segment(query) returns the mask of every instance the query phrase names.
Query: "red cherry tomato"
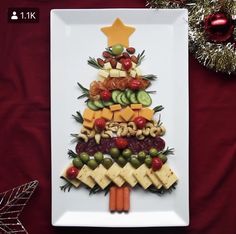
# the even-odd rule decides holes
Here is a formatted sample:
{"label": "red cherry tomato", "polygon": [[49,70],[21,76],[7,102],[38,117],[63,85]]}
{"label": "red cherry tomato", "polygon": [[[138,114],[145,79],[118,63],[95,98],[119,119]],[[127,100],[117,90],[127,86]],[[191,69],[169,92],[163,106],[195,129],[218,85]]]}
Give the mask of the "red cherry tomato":
{"label": "red cherry tomato", "polygon": [[71,180],[76,178],[79,172],[78,168],[77,168],[73,166],[69,167],[66,171],[66,176],[68,179],[72,179]]}
{"label": "red cherry tomato", "polygon": [[130,58],[127,58],[122,60],[122,64],[123,68],[127,71],[132,67],[132,62]]}
{"label": "red cherry tomato", "polygon": [[145,127],[147,122],[147,121],[144,117],[140,116],[138,118],[137,116],[134,120],[134,122],[137,127],[137,128],[141,129]]}
{"label": "red cherry tomato", "polygon": [[129,88],[132,90],[139,90],[141,86],[141,82],[137,79],[131,79],[129,83]]}
{"label": "red cherry tomato", "polygon": [[155,157],[153,158],[152,159],[152,170],[155,171],[160,170],[163,164],[162,160],[160,158],[156,157]]}
{"label": "red cherry tomato", "polygon": [[119,137],[115,139],[115,143],[118,149],[123,149],[127,148],[128,144],[128,141],[125,139],[121,137]]}
{"label": "red cherry tomato", "polygon": [[110,91],[109,90],[106,90],[102,91],[100,95],[102,100],[105,101],[109,101],[111,99],[112,95]]}
{"label": "red cherry tomato", "polygon": [[105,129],[106,122],[104,118],[97,118],[96,120],[95,118],[94,126],[95,124],[95,129],[99,132]]}

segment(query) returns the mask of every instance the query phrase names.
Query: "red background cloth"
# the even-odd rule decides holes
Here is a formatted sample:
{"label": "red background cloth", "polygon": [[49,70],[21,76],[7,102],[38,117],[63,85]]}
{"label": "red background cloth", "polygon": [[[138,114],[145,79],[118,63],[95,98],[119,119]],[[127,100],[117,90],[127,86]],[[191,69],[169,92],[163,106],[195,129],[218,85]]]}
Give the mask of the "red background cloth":
{"label": "red background cloth", "polygon": [[[85,0],[81,1],[77,0],[23,0],[19,1],[2,0],[0,11],[0,142],[0,153],[1,157],[0,166],[0,192],[36,179],[39,180],[39,186],[24,210],[20,218],[28,232],[34,234],[71,233],[87,232],[91,233],[98,230],[94,228],[56,228],[51,226],[51,191],[50,120],[50,28],[49,24],[50,14],[50,9],[57,8],[106,8],[121,7],[144,8],[146,4],[144,0],[129,1],[125,0]],[[146,228],[145,232],[164,234],[168,233],[209,234],[236,234],[236,204],[235,200],[236,188],[235,184],[236,176],[236,126],[235,122],[236,116],[236,79],[232,76],[229,80],[227,75],[219,74],[208,70],[199,64],[195,59],[190,56],[190,73],[189,77],[190,111],[190,226],[174,228]],[[7,13],[8,7],[38,7],[40,11],[40,22],[36,24],[11,24],[7,22]],[[143,232],[144,229],[132,229],[128,231],[132,233]],[[107,229],[98,229],[104,233],[115,230]]]}

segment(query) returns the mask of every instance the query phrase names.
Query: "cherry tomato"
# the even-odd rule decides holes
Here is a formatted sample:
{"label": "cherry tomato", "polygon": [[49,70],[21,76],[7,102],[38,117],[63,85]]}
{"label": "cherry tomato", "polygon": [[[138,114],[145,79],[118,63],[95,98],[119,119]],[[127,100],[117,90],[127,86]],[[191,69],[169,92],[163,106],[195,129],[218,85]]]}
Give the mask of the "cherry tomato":
{"label": "cherry tomato", "polygon": [[73,166],[69,167],[66,171],[66,177],[71,180],[76,178],[79,172],[78,168],[77,168]]}
{"label": "cherry tomato", "polygon": [[121,137],[119,137],[115,139],[115,143],[118,149],[125,149],[128,145],[128,141],[125,139]]}
{"label": "cherry tomato", "polygon": [[129,88],[132,90],[139,90],[141,86],[141,82],[137,79],[131,79],[129,83]]}
{"label": "cherry tomato", "polygon": [[105,129],[106,122],[104,118],[96,118],[94,123],[96,131],[100,132],[101,131]]}
{"label": "cherry tomato", "polygon": [[152,170],[155,171],[160,170],[163,164],[162,160],[160,158],[156,157],[155,157],[153,158],[152,159]]}
{"label": "cherry tomato", "polygon": [[134,122],[137,127],[137,128],[141,129],[145,127],[147,122],[147,121],[144,117],[140,116],[139,116],[135,118],[134,121]]}
{"label": "cherry tomato", "polygon": [[111,99],[112,95],[110,91],[109,90],[106,90],[102,91],[100,95],[102,100],[105,101],[109,101]]}
{"label": "cherry tomato", "polygon": [[124,69],[128,71],[132,66],[132,62],[130,58],[127,58],[122,60],[122,65]]}

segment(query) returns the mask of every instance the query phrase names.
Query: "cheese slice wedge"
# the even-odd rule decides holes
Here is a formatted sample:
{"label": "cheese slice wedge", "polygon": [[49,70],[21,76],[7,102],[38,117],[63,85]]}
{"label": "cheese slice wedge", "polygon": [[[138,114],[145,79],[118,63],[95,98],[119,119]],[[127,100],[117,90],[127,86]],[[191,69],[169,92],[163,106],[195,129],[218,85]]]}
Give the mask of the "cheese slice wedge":
{"label": "cheese slice wedge", "polygon": [[152,183],[152,182],[148,176],[147,175],[147,171],[150,169],[144,164],[141,165],[141,166],[134,171],[134,175],[141,186],[145,189],[147,189]]}
{"label": "cheese slice wedge", "polygon": [[162,183],[161,182],[155,174],[155,173],[152,169],[148,169],[150,170],[147,170],[147,175],[150,179],[151,180],[153,185],[157,188],[160,189],[162,187]]}
{"label": "cheese slice wedge", "polygon": [[107,170],[101,163],[96,169],[92,171],[91,176],[99,186],[103,189],[105,189],[111,182],[111,180],[106,176],[107,172]]}
{"label": "cheese slice wedge", "polygon": [[178,179],[176,175],[166,163],[165,163],[160,170],[155,171],[155,174],[159,180],[160,180],[163,185],[165,189],[167,189],[173,185]]}
{"label": "cheese slice wedge", "polygon": [[91,173],[94,171],[91,169],[86,165],[84,165],[81,169],[77,177],[78,181],[79,180],[91,188],[93,188],[95,185],[96,184],[94,180],[91,176]]}
{"label": "cheese slice wedge", "polygon": [[109,168],[107,172],[107,176],[119,187],[121,187],[125,182],[125,181],[120,175],[120,173],[122,169],[117,163],[113,163],[113,165]]}
{"label": "cheese slice wedge", "polygon": [[131,187],[134,187],[137,183],[138,182],[136,178],[133,174],[135,170],[130,163],[127,163],[122,169],[120,173],[121,177],[129,184],[130,184]]}

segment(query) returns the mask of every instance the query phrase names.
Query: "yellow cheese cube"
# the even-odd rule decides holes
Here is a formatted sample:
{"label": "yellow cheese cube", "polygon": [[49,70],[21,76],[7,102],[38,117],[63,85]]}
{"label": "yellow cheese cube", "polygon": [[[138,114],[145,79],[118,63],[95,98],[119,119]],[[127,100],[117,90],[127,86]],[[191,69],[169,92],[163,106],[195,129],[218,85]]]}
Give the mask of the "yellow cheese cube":
{"label": "yellow cheese cube", "polygon": [[131,109],[135,110],[140,109],[142,109],[142,104],[131,104]]}
{"label": "yellow cheese cube", "polygon": [[121,109],[120,116],[127,122],[134,116],[134,112],[128,105],[127,107],[122,110]]}
{"label": "yellow cheese cube", "polygon": [[135,110],[134,109],[134,114],[132,118],[131,119],[132,122],[136,117],[140,116],[139,115],[139,111]]}
{"label": "yellow cheese cube", "polygon": [[101,115],[102,111],[100,110],[96,111],[95,110],[94,118],[97,119],[97,118],[101,118]]}
{"label": "yellow cheese cube", "polygon": [[109,168],[107,172],[107,176],[119,187],[121,187],[125,182],[125,181],[120,175],[120,173],[122,169],[117,163],[113,163],[113,165]]}
{"label": "yellow cheese cube", "polygon": [[90,129],[93,129],[94,123],[94,121],[90,121],[84,120],[83,122],[83,126]]}
{"label": "yellow cheese cube", "polygon": [[147,170],[149,170],[149,168],[144,164],[142,164],[139,168],[134,171],[134,175],[138,181],[141,186],[145,189],[147,189],[152,183],[152,182],[147,175]]}
{"label": "yellow cheese cube", "polygon": [[149,108],[144,108],[139,111],[139,116],[141,116],[150,121],[151,120],[152,120],[154,114],[154,110],[153,110]]}
{"label": "yellow cheese cube", "polygon": [[111,105],[110,108],[111,112],[112,111],[122,110],[120,109],[122,108],[120,104],[114,104],[116,105]]}
{"label": "yellow cheese cube", "polygon": [[107,108],[103,108],[102,112],[101,117],[107,120],[111,120],[113,116],[113,113]]}
{"label": "yellow cheese cube", "polygon": [[120,111],[114,111],[113,121],[116,122],[124,122],[123,118],[120,116]]}
{"label": "yellow cheese cube", "polygon": [[138,182],[134,175],[133,174],[135,170],[131,165],[130,163],[127,163],[122,169],[120,173],[121,177],[128,183],[132,186],[130,187],[134,187],[137,183]]}
{"label": "yellow cheese cube", "polygon": [[86,165],[84,165],[80,170],[80,171],[77,177],[75,177],[85,184],[91,188],[93,188],[95,185],[96,184],[94,180],[91,176],[91,173],[94,171],[92,170]]}
{"label": "yellow cheese cube", "polygon": [[155,174],[155,173],[152,169],[148,169],[150,170],[147,170],[147,175],[155,186],[159,189],[162,187],[162,183],[161,182],[157,177]]}
{"label": "yellow cheese cube", "polygon": [[83,115],[83,119],[85,120],[92,121],[92,120],[94,117],[94,111],[88,108],[87,107],[84,111]]}
{"label": "yellow cheese cube", "polygon": [[101,163],[91,174],[91,176],[99,186],[103,189],[105,189],[111,182],[111,180],[106,176],[107,170]]}

